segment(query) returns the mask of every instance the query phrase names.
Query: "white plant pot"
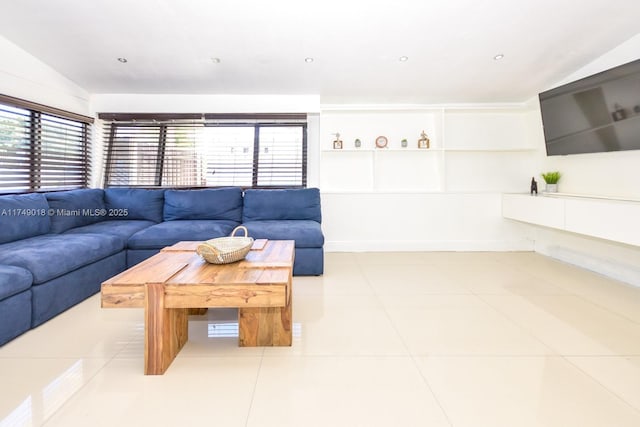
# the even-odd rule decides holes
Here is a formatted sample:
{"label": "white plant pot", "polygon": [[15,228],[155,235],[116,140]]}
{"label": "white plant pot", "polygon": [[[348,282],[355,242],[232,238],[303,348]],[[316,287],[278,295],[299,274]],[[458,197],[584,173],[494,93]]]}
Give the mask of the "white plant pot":
{"label": "white plant pot", "polygon": [[545,192],[554,193],[558,192],[558,184],[546,184]]}

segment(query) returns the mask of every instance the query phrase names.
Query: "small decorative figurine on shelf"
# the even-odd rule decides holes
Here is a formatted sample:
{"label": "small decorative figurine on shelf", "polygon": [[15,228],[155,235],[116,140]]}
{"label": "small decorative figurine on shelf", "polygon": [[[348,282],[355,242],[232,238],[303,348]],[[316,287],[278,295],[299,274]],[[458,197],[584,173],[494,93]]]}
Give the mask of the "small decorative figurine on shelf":
{"label": "small decorative figurine on shelf", "polygon": [[406,148],[408,146],[408,142],[406,138],[403,138],[401,141],[401,146],[402,148]]}
{"label": "small decorative figurine on shelf", "polygon": [[530,191],[533,196],[534,192],[537,196],[538,192],[537,183],[534,177],[532,177]]}
{"label": "small decorative figurine on shelf", "polygon": [[426,149],[430,148],[430,141],[425,132],[423,130],[420,135],[420,139],[418,141],[418,148],[426,148]]}
{"label": "small decorative figurine on shelf", "polygon": [[358,138],[356,138],[354,142],[355,148],[360,148],[361,146],[361,140]]}
{"label": "small decorative figurine on shelf", "polygon": [[613,120],[616,121],[624,120],[626,117],[626,112],[618,103],[614,103],[614,111],[612,114]]}
{"label": "small decorative figurine on shelf", "polygon": [[343,147],[343,143],[341,139],[340,141],[340,133],[335,133],[336,138],[333,142],[333,149],[342,149]]}

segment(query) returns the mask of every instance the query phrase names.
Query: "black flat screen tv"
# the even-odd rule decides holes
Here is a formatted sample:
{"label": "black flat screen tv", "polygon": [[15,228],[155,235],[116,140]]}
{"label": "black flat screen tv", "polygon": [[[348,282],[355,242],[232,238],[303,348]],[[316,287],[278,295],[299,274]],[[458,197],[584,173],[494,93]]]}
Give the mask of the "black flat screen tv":
{"label": "black flat screen tv", "polygon": [[640,150],[640,60],[631,62],[547,91],[539,93],[547,156],[630,150]]}

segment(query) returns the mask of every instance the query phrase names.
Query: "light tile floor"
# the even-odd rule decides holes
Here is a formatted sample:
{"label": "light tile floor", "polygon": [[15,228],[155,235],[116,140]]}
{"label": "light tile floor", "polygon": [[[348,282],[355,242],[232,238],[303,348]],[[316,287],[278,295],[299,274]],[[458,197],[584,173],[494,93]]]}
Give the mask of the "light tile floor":
{"label": "light tile floor", "polygon": [[640,289],[531,253],[327,253],[325,276],[294,278],[294,342],[292,348],[237,348],[236,310],[210,310],[207,315],[191,317],[189,341],[164,376],[143,376],[143,319],[141,310],[100,310],[98,295],[0,348],[0,427],[17,426],[250,426],[367,426],[403,426],[508,427],[535,426],[581,427],[640,426]]}

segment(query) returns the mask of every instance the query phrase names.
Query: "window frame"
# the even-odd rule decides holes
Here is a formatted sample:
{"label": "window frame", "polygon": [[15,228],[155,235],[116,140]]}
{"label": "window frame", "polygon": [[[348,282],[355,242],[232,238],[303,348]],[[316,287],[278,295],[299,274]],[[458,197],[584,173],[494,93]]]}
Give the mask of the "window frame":
{"label": "window frame", "polygon": [[[308,158],[308,127],[306,114],[259,114],[255,115],[217,114],[139,114],[99,113],[98,118],[105,121],[104,125],[104,144],[105,148],[104,159],[104,187],[169,188],[205,188],[224,187],[229,185],[194,185],[187,186],[165,185],[163,178],[166,158],[168,128],[181,120],[192,121],[193,128],[218,127],[240,127],[253,128],[253,159],[251,185],[240,185],[243,189],[254,188],[307,188]],[[117,128],[122,127],[133,126],[134,122],[143,127],[158,127],[158,138],[156,166],[154,185],[134,184],[113,185],[114,147],[117,137]],[[260,157],[260,129],[267,127],[297,127],[301,129],[301,137],[300,184],[282,185],[260,185],[258,178],[261,170]]]}
{"label": "window frame", "polygon": [[[20,109],[25,111],[24,118],[28,117],[28,122],[24,127],[16,128],[25,131],[29,152],[24,158],[25,172],[28,168],[28,178],[17,188],[10,187],[6,190],[0,185],[0,194],[17,194],[68,190],[88,187],[90,182],[92,169],[91,156],[91,127],[94,122],[94,118],[26,100],[6,95],[0,93],[0,105],[7,107]],[[44,173],[50,172],[57,169],[47,167],[47,153],[43,150],[44,144],[51,143],[59,149],[61,140],[56,137],[46,137],[47,133],[51,134],[60,129],[65,129],[66,124],[51,119],[59,119],[74,122],[68,126],[77,126],[76,140],[63,138],[63,142],[68,142],[70,151],[76,151],[75,159],[80,161],[83,166],[78,175],[79,185],[64,185],[65,178],[60,181],[51,181],[57,186],[51,187],[43,177]],[[5,182],[0,175],[0,183]],[[78,141],[80,144],[71,144]],[[55,157],[54,153],[49,154]]]}

